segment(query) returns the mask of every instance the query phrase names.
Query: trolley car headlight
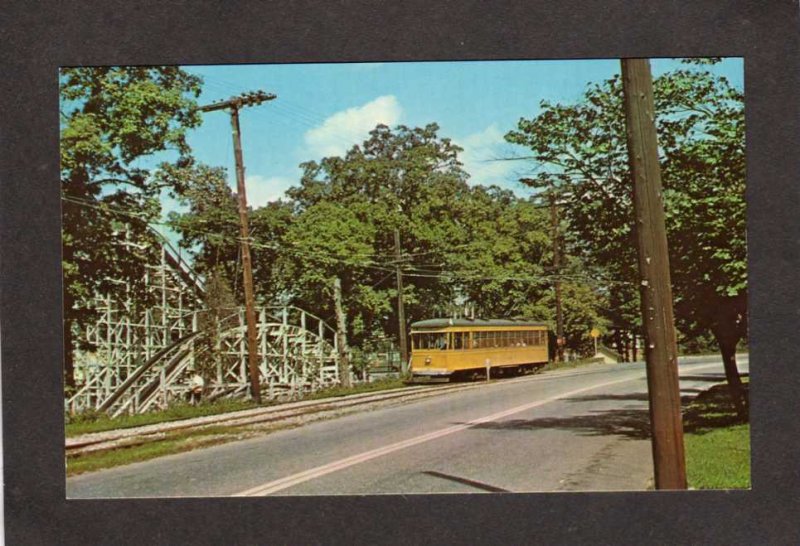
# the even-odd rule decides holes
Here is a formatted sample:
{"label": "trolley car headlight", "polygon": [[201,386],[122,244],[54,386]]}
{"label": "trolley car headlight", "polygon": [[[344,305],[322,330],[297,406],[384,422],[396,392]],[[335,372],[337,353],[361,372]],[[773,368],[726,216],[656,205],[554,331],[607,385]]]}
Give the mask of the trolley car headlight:
{"label": "trolley car headlight", "polygon": [[431,359],[430,357],[426,357],[424,361],[425,365],[430,365],[431,363]]}

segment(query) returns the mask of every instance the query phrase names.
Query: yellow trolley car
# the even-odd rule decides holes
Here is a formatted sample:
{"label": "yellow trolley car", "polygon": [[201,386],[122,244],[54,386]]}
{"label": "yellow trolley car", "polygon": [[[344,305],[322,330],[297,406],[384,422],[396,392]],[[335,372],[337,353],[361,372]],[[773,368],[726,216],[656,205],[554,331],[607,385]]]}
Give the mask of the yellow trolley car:
{"label": "yellow trolley car", "polygon": [[548,331],[545,323],[511,320],[496,320],[459,318],[454,320],[445,318],[419,321],[411,324],[412,355],[410,367],[414,381],[459,379],[485,377],[488,367],[492,376],[530,371],[548,362]]}

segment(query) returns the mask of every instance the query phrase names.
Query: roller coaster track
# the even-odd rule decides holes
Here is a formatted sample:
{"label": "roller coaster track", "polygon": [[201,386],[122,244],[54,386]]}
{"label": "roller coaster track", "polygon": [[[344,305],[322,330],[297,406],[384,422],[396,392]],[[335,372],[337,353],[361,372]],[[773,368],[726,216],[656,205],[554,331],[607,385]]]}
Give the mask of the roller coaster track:
{"label": "roller coaster track", "polygon": [[[74,413],[90,409],[115,415],[146,412],[189,397],[191,377],[201,373],[206,380],[204,394],[209,398],[247,396],[249,384],[244,314],[243,309],[233,309],[230,316],[218,322],[213,332],[203,325],[210,311],[203,307],[204,284],[166,241],[162,241],[159,263],[148,264],[145,282],[153,304],[144,310],[132,300],[117,301],[108,296],[98,295],[94,304],[100,318],[83,333],[83,345],[95,347],[92,352],[76,352],[75,359],[80,388],[66,401],[66,411]],[[336,332],[321,319],[296,307],[264,307],[258,310],[258,359],[262,394],[269,399],[288,399],[338,382]],[[210,360],[214,369],[208,370]]]}

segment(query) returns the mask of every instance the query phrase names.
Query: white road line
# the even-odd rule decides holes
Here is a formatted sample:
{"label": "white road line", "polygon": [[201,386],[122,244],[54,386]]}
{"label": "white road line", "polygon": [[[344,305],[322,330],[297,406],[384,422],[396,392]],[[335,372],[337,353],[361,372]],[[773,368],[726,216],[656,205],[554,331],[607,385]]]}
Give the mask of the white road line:
{"label": "white road line", "polygon": [[[644,378],[645,376],[639,375],[632,378],[611,381],[567,392],[545,399],[519,406],[470,421],[464,424],[456,425],[365,452],[263,484],[236,494],[233,496],[265,496],[323,476],[390,453],[449,435],[469,428],[476,425],[496,420],[564,398],[573,396],[587,391]],[[721,365],[717,363],[698,366],[691,366],[693,370]]]}

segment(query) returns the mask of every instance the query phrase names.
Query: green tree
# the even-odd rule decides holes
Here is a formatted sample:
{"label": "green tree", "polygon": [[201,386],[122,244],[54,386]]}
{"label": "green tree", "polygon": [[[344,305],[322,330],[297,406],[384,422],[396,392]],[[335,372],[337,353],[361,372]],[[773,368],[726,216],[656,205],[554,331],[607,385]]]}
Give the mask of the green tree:
{"label": "green tree", "polygon": [[[327,293],[331,276],[341,275],[350,326],[350,339],[357,344],[366,342],[370,337],[387,333],[397,339],[394,230],[399,230],[402,242],[405,308],[408,321],[450,314],[458,303],[471,302],[482,316],[533,318],[550,321],[552,314],[544,307],[552,287],[552,249],[548,213],[529,200],[520,199],[508,190],[469,184],[457,156],[460,149],[438,134],[438,126],[431,124],[423,128],[378,126],[362,146],[355,146],[344,155],[305,164],[301,185],[288,192],[298,212],[284,242],[293,264],[282,275],[299,304],[319,307],[322,316],[333,316],[329,297],[321,302],[318,294]],[[570,334],[578,350],[583,331]],[[594,293],[587,308],[597,304],[599,296]],[[586,323],[598,323],[597,311]]]}
{"label": "green tree", "polygon": [[188,209],[184,212],[170,212],[169,217],[170,226],[181,236],[180,246],[192,252],[194,268],[199,274],[208,275],[213,272],[218,276],[223,276],[231,287],[237,278],[239,258],[239,219],[236,197],[227,184],[225,168],[213,167],[201,164],[184,166],[166,165],[157,173],[158,179],[171,189],[172,194],[180,204]]}
{"label": "green tree", "polygon": [[[448,139],[439,137],[437,124],[430,124],[423,128],[377,126],[362,145],[354,146],[342,157],[330,157],[303,164],[304,173],[300,186],[287,191],[299,214],[298,223],[304,214],[318,204],[329,203],[358,216],[358,222],[373,233],[371,243],[366,245],[357,265],[353,263],[346,265],[350,269],[360,267],[359,282],[350,284],[343,277],[343,289],[346,300],[357,297],[364,307],[358,312],[351,310],[348,318],[353,330],[350,337],[358,341],[360,333],[387,332],[397,335],[393,285],[394,231],[399,229],[404,253],[427,263],[442,262],[440,256],[450,250],[460,227],[450,220],[450,205],[468,193],[467,176],[456,156],[460,149]],[[438,270],[424,277],[420,271],[408,270],[409,277],[404,294],[409,322],[442,305],[443,300],[450,300],[451,291],[441,279]],[[301,250],[325,248],[306,240]],[[304,224],[310,231],[325,223]]]}
{"label": "green tree", "polygon": [[[73,357],[75,334],[94,318],[92,299],[96,293],[123,296],[125,291],[137,292],[142,288],[143,264],[147,261],[148,243],[154,242],[147,223],[158,217],[160,209],[157,197],[160,189],[152,181],[148,170],[139,166],[139,159],[167,151],[177,156],[177,162],[187,161],[189,149],[185,139],[186,130],[197,125],[200,119],[193,109],[200,90],[200,79],[174,67],[80,67],[62,69],[60,79],[61,146],[62,232],[65,325],[64,332],[65,378],[68,387],[74,386]],[[131,243],[146,243],[138,246],[129,245],[124,253],[118,250],[122,238]]]}
{"label": "green tree", "polygon": [[217,371],[223,357],[220,344],[224,330],[238,325],[238,306],[229,285],[224,272],[219,266],[206,273],[204,298],[205,308],[198,316],[198,328],[201,334],[195,343],[196,356],[194,361],[195,371],[203,378],[206,385],[210,384],[217,375]]}
{"label": "green tree", "polygon": [[251,211],[250,216],[250,234],[253,241],[251,253],[253,261],[253,270],[256,299],[262,303],[276,302],[286,297],[289,288],[280,273],[280,263],[282,252],[289,248],[284,245],[287,234],[296,218],[293,203],[281,200],[268,203]]}
{"label": "green tree", "polygon": [[372,325],[375,316],[386,311],[384,298],[378,298],[370,285],[371,277],[365,267],[371,260],[376,232],[365,216],[364,206],[354,205],[347,206],[333,202],[321,201],[307,208],[299,215],[288,229],[283,239],[284,255],[281,265],[284,278],[292,280],[287,287],[295,303],[301,307],[314,310],[318,315],[328,318],[334,317],[333,290],[334,279],[339,278],[342,284],[343,302],[346,309],[349,343],[358,342],[368,331],[368,326]]}
{"label": "green tree", "polygon": [[[186,166],[164,165],[157,176],[167,187],[171,188],[172,194],[186,210],[182,212],[172,212],[169,217],[171,226],[181,236],[180,245],[192,252],[195,270],[204,276],[213,271],[222,276],[231,288],[237,301],[243,302],[244,298],[241,276],[241,258],[240,224],[237,196],[228,184],[226,169],[200,164],[191,164]],[[257,300],[263,304],[273,301],[285,288],[275,270],[284,236],[294,216],[294,208],[291,203],[285,201],[269,202],[263,207],[248,210],[254,281]]]}
{"label": "green tree", "polygon": [[[736,345],[746,333],[746,258],[744,212],[744,125],[742,93],[724,79],[702,69],[681,69],[662,75],[654,81],[658,131],[677,325],[685,335],[710,330],[719,344],[732,394],[742,413],[746,409],[735,359]],[[567,208],[574,252],[589,257],[591,265],[601,268],[618,281],[611,298],[619,310],[634,309],[629,300],[638,296],[634,231],[627,157],[621,84],[618,76],[589,88],[581,102],[569,105],[541,103],[541,113],[533,119],[520,119],[517,129],[507,133],[506,140],[531,148],[534,160],[548,167],[550,174],[539,175],[534,183],[544,188],[554,176],[569,181],[570,203]],[[611,320],[634,324],[633,318],[626,310]]]}

